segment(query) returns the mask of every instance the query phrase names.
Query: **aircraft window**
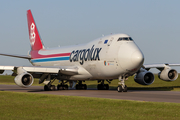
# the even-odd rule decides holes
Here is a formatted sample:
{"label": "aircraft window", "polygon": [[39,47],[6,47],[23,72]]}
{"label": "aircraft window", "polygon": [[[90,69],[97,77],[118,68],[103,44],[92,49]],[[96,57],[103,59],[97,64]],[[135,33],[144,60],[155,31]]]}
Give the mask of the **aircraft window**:
{"label": "aircraft window", "polygon": [[123,38],[123,40],[128,40],[126,41],[130,40],[126,37],[127,38]]}
{"label": "aircraft window", "polygon": [[134,40],[130,37],[122,37],[117,40],[119,41],[132,41]]}
{"label": "aircraft window", "polygon": [[124,40],[123,39],[123,38],[119,38],[118,41]]}
{"label": "aircraft window", "polygon": [[129,40],[133,41],[134,40],[130,37],[129,36]]}

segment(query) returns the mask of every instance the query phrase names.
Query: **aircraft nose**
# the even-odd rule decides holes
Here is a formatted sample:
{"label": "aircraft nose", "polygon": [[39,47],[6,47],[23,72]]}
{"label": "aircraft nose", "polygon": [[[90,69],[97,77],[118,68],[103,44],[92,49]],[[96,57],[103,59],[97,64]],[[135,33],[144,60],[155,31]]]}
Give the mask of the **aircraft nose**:
{"label": "aircraft nose", "polygon": [[144,57],[142,52],[141,51],[134,42],[130,42],[132,43],[123,43],[120,47],[118,57],[120,65],[123,70],[127,72],[128,71],[132,72],[136,72],[142,65],[144,61]]}
{"label": "aircraft nose", "polygon": [[144,57],[141,51],[137,50],[138,51],[135,51],[132,55],[131,59],[133,64],[138,65],[142,64],[144,61]]}

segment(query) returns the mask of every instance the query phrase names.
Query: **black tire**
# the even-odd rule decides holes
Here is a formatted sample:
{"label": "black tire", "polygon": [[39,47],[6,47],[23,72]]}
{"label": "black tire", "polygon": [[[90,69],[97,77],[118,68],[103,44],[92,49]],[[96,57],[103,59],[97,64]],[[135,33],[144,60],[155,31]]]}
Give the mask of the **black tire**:
{"label": "black tire", "polygon": [[49,88],[46,84],[44,87],[44,91],[49,91]]}
{"label": "black tire", "polygon": [[106,90],[109,90],[109,85],[107,84],[105,84],[106,88]]}
{"label": "black tire", "polygon": [[61,85],[57,85],[57,90],[60,90],[59,87]]}
{"label": "black tire", "polygon": [[85,84],[83,84],[83,89],[86,90],[87,90],[87,85]]}
{"label": "black tire", "polygon": [[123,90],[121,85],[120,84],[117,88],[118,93],[119,92],[122,92]]}
{"label": "black tire", "polygon": [[55,85],[51,85],[50,88],[51,91],[55,91]]}
{"label": "black tire", "polygon": [[79,90],[79,85],[77,83],[76,87],[76,90]]}
{"label": "black tire", "polygon": [[63,90],[63,86],[61,84],[59,87],[60,90]]}
{"label": "black tire", "polygon": [[62,85],[58,85],[57,88],[59,90],[63,90],[63,86]]}
{"label": "black tire", "polygon": [[65,85],[63,86],[64,90],[68,90],[68,85]]}
{"label": "black tire", "polygon": [[102,90],[102,85],[100,84],[98,84],[97,87],[98,90]]}
{"label": "black tire", "polygon": [[126,84],[123,90],[123,92],[127,92],[127,87]]}
{"label": "black tire", "polygon": [[85,88],[84,84],[81,84],[80,87],[81,90],[84,90],[84,86]]}
{"label": "black tire", "polygon": [[106,84],[102,85],[101,86],[102,90],[106,90]]}

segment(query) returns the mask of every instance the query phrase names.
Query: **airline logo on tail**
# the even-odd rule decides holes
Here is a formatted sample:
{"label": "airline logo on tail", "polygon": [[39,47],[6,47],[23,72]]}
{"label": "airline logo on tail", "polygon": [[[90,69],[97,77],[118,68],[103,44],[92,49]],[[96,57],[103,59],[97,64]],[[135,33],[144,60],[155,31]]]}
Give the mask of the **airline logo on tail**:
{"label": "airline logo on tail", "polygon": [[32,14],[30,10],[28,10],[27,13],[28,27],[29,33],[29,37],[32,50],[32,51],[35,50],[39,50],[44,48],[44,47],[41,40],[40,36],[38,32],[37,27],[33,18]]}
{"label": "airline logo on tail", "polygon": [[36,34],[35,33],[35,24],[33,22],[30,27],[30,37],[29,35],[30,39],[29,37],[30,41],[31,46],[34,46]]}

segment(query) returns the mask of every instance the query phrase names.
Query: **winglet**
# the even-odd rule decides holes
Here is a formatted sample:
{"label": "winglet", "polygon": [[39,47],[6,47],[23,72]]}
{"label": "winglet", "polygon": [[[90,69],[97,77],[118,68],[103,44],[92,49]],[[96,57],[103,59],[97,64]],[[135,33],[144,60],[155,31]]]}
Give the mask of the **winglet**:
{"label": "winglet", "polygon": [[27,10],[27,19],[28,23],[29,37],[32,50],[32,51],[35,50],[39,50],[44,48],[44,46],[43,45],[39,34],[34,20],[32,15],[31,10]]}

